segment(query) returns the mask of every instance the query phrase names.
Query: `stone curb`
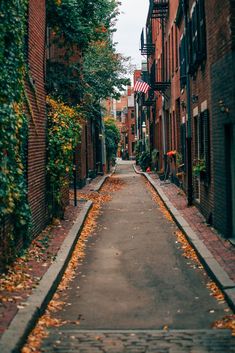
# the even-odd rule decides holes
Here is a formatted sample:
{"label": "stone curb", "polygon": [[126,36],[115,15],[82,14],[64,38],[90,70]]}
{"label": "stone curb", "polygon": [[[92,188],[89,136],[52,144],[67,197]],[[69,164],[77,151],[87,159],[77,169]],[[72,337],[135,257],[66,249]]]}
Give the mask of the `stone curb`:
{"label": "stone curb", "polygon": [[138,174],[143,175],[150,183],[156,191],[162,200],[175,221],[178,226],[182,230],[190,244],[192,245],[196,252],[200,260],[205,267],[208,273],[218,285],[223,292],[228,303],[233,311],[235,311],[235,283],[230,279],[228,275],[222,267],[217,261],[212,254],[205,245],[199,238],[181,214],[180,211],[175,208],[163,191],[151,177],[148,173],[138,171],[133,164],[134,171]]}
{"label": "stone curb", "polygon": [[98,185],[93,186],[95,187],[90,190],[97,192],[100,191],[100,190],[107,179],[113,175],[116,171],[117,164],[116,164],[113,170],[110,174],[104,175],[101,180],[96,184]]}
{"label": "stone curb", "polygon": [[20,351],[29,333],[34,326],[38,318],[44,311],[48,303],[52,297],[63,275],[71,256],[87,216],[92,206],[92,201],[87,201],[84,205],[76,220],[60,248],[55,260],[51,265],[40,281],[39,285],[38,285],[25,303],[25,307],[19,310],[7,329],[2,336],[0,340],[0,353],[16,353]]}

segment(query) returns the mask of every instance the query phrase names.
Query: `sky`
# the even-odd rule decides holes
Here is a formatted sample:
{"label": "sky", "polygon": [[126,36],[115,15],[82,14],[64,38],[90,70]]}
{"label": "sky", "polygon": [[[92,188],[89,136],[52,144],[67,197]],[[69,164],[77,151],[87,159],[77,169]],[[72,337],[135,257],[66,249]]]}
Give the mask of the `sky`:
{"label": "sky", "polygon": [[148,11],[149,0],[121,0],[122,4],[120,8],[121,13],[118,18],[116,26],[117,30],[114,35],[114,41],[118,43],[116,47],[118,52],[126,56],[132,57],[132,63],[136,66],[137,70],[141,68],[141,61],[145,59],[140,53],[139,47],[140,45],[140,37],[142,29],[145,25]]}

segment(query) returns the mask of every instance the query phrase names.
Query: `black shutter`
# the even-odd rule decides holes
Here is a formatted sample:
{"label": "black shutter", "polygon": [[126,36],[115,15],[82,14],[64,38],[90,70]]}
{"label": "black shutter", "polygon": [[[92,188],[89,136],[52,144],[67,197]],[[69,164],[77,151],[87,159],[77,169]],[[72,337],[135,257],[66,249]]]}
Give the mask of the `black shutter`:
{"label": "black shutter", "polygon": [[151,67],[150,78],[150,85],[153,86],[155,85],[156,79],[156,61],[154,60]]}
{"label": "black shutter", "polygon": [[188,23],[188,45],[189,61],[189,73],[193,73],[193,57],[192,40],[192,20],[190,19]]}
{"label": "black shutter", "polygon": [[205,151],[204,140],[205,142],[204,135],[204,113],[203,111],[200,115],[199,120],[199,157],[200,159],[204,159],[205,157]]}
{"label": "black shutter", "polygon": [[192,17],[192,64],[195,66],[197,66],[198,62],[199,46],[199,19],[198,17],[199,7],[197,2],[193,10]]}
{"label": "black shutter", "polygon": [[179,49],[180,57],[180,78],[181,88],[183,88],[185,86],[186,82],[186,68],[185,51],[186,50],[185,43],[185,36],[183,36],[181,40],[181,41]]}
{"label": "black shutter", "polygon": [[204,60],[206,57],[206,32],[205,13],[205,7],[204,0],[198,0],[199,18],[199,58],[200,60]]}
{"label": "black shutter", "polygon": [[204,153],[205,153],[206,174],[208,184],[209,183],[210,179],[210,128],[209,115],[209,111],[207,110],[205,110],[203,114],[204,132],[205,149]]}
{"label": "black shutter", "polygon": [[186,168],[186,125],[185,123],[180,125],[180,133],[181,149],[180,151],[182,155],[182,161],[184,165],[183,171],[184,170],[185,172]]}

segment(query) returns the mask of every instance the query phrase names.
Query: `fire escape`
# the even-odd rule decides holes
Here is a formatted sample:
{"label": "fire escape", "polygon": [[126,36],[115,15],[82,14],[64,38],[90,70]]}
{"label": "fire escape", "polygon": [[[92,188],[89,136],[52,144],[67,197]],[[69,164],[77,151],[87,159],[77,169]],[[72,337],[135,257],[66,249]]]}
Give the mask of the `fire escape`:
{"label": "fire escape", "polygon": [[170,81],[166,72],[166,62],[167,58],[165,56],[165,44],[164,46],[165,40],[165,23],[167,19],[168,15],[169,7],[169,0],[149,0],[150,2],[148,16],[147,23],[151,23],[152,19],[156,19],[160,21],[161,25],[162,33],[162,54],[161,67],[156,67],[155,59],[150,69],[150,85],[154,91],[159,91],[162,95],[166,96],[166,92],[170,85]]}
{"label": "fire escape", "polygon": [[146,55],[148,56],[154,53],[155,50],[155,46],[152,42],[152,35],[151,28],[148,26],[149,27],[143,28],[141,35],[141,48],[140,46],[141,55]]}

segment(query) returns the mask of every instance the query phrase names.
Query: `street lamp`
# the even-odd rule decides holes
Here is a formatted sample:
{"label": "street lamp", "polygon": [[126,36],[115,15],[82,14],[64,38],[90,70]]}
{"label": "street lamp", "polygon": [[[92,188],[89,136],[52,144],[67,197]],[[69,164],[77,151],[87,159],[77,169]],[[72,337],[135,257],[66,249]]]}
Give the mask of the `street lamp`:
{"label": "street lamp", "polygon": [[143,121],[142,126],[143,141],[143,148],[144,146],[143,150],[145,151],[145,141],[146,129],[146,125],[145,121]]}

